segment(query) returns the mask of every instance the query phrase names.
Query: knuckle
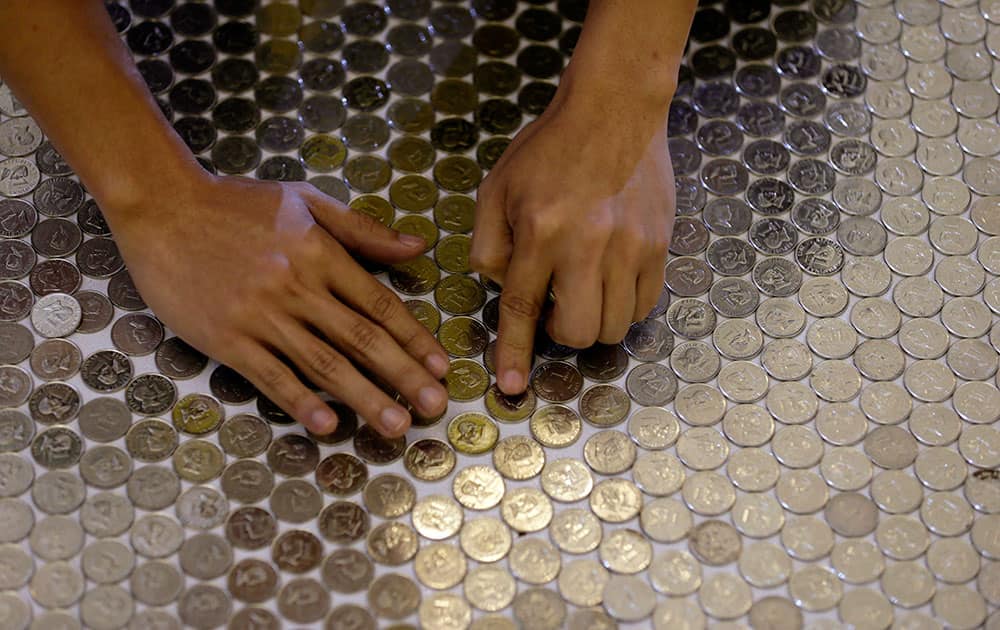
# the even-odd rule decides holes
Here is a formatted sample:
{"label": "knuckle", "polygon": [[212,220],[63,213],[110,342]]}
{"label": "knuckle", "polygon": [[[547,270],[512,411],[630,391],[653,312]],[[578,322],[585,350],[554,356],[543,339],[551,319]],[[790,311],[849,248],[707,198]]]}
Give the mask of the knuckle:
{"label": "knuckle", "polygon": [[321,344],[317,344],[311,351],[307,360],[309,368],[317,374],[330,379],[339,369],[341,362],[340,356],[333,349]]}
{"label": "knuckle", "polygon": [[585,331],[573,330],[565,326],[560,325],[554,328],[551,335],[554,341],[560,344],[574,348],[587,348],[594,344],[597,338],[597,333],[588,333]]}
{"label": "knuckle", "polygon": [[282,393],[287,389],[289,382],[289,373],[282,367],[279,364],[270,362],[258,367],[254,370],[255,379],[262,389],[274,392]]}
{"label": "knuckle", "polygon": [[469,262],[472,269],[477,272],[482,273],[487,273],[499,271],[502,268],[503,262],[500,257],[487,251],[482,247],[477,249],[473,248],[469,256]]}
{"label": "knuckle", "polygon": [[377,234],[383,227],[374,219],[358,211],[352,211],[351,213],[353,223],[352,226],[359,235],[366,235],[371,236]]}
{"label": "knuckle", "polygon": [[372,292],[369,307],[369,312],[373,320],[380,322],[385,322],[394,319],[398,314],[401,303],[397,297],[379,284]]}
{"label": "knuckle", "polygon": [[537,300],[512,292],[502,292],[499,305],[502,318],[504,316],[520,320],[536,320],[540,315],[541,311],[541,307]]}
{"label": "knuckle", "polygon": [[552,211],[548,211],[543,207],[539,206],[527,210],[524,214],[523,221],[524,234],[530,239],[536,242],[547,242],[558,237],[562,227],[560,219]]}
{"label": "knuckle", "polygon": [[365,320],[360,320],[353,324],[348,332],[348,343],[353,351],[358,354],[364,356],[372,354],[377,347],[379,338],[378,331],[375,326]]}

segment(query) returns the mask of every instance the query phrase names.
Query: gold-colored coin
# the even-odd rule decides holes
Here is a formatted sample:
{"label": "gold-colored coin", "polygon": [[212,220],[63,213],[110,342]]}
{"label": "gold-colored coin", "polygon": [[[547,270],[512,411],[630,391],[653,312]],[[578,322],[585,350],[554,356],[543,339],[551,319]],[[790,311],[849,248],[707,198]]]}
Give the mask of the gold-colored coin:
{"label": "gold-colored coin", "polygon": [[432,334],[436,334],[441,322],[441,316],[439,311],[429,302],[419,299],[413,299],[403,302],[412,316],[419,322]]}
{"label": "gold-colored coin", "polygon": [[440,279],[441,274],[440,270],[430,257],[420,256],[408,261],[392,265],[389,272],[389,279],[393,286],[402,293],[409,295],[422,295],[432,291]]}
{"label": "gold-colored coin", "polygon": [[261,33],[279,37],[286,37],[296,34],[302,22],[302,16],[298,7],[288,2],[278,2],[260,7],[256,14],[256,26]]}
{"label": "gold-colored coin", "polygon": [[508,557],[508,561],[512,574],[523,582],[538,585],[547,583],[555,579],[561,567],[561,556],[557,549],[546,539],[535,537],[526,537],[518,540],[514,543]]}
{"label": "gold-colored coin", "polygon": [[476,189],[482,179],[482,170],[476,162],[464,156],[450,156],[440,160],[435,164],[433,172],[434,179],[441,188],[449,192],[468,193]]}
{"label": "gold-colored coin", "polygon": [[304,142],[300,150],[301,157],[307,168],[313,171],[323,173],[332,171],[342,165],[347,156],[347,149],[341,140],[326,134],[315,134]]}
{"label": "gold-colored coin", "polygon": [[581,554],[588,553],[598,548],[603,536],[603,531],[600,521],[590,510],[583,508],[571,508],[561,511],[553,517],[549,526],[549,533],[555,545],[563,551],[575,554]]}
{"label": "gold-colored coin", "polygon": [[576,411],[563,405],[548,405],[535,411],[529,422],[529,428],[533,437],[544,446],[550,448],[564,448],[570,446],[578,440],[582,432],[582,422]]}
{"label": "gold-colored coin", "polygon": [[421,215],[407,215],[396,220],[391,227],[401,233],[413,235],[421,237],[425,242],[425,247],[424,251],[428,251],[435,246],[438,236],[438,228],[432,221]]}
{"label": "gold-colored coin", "polygon": [[456,545],[442,542],[434,542],[420,549],[414,560],[414,571],[419,581],[426,587],[440,590],[449,589],[455,586],[464,579],[467,569],[466,557]]}
{"label": "gold-colored coin", "polygon": [[255,61],[257,66],[262,72],[281,75],[290,73],[296,70],[302,64],[302,52],[297,41],[281,39],[272,39],[259,44],[255,51]]}
{"label": "gold-colored coin", "polygon": [[448,476],[454,468],[456,463],[456,456],[452,448],[443,441],[431,438],[424,438],[409,445],[404,455],[404,465],[410,474],[423,481],[437,481]]}
{"label": "gold-colored coin", "polygon": [[172,413],[173,424],[179,431],[193,435],[203,435],[216,430],[224,418],[224,407],[214,398],[205,394],[196,393],[185,396],[175,403]]}
{"label": "gold-colored coin", "polygon": [[489,386],[489,377],[484,368],[476,361],[469,359],[456,359],[451,362],[450,369],[444,380],[450,399],[455,401],[464,402],[475,400],[483,396]]}
{"label": "gold-colored coin", "polygon": [[373,528],[367,538],[367,549],[372,560],[380,564],[391,566],[398,566],[404,564],[413,558],[418,551],[419,541],[416,532],[406,524],[398,521],[387,521]]}
{"label": "gold-colored coin", "polygon": [[546,494],[554,500],[562,502],[574,502],[589,497],[594,486],[593,476],[584,463],[575,458],[562,458],[547,463],[543,468],[541,476],[541,487]]}
{"label": "gold-colored coin", "polygon": [[474,225],[476,202],[471,197],[460,195],[449,195],[439,199],[434,208],[434,220],[441,229],[455,233],[467,233],[471,231]]}
{"label": "gold-colored coin", "polygon": [[604,480],[595,485],[590,495],[590,506],[595,515],[605,522],[620,523],[627,521],[638,515],[642,507],[643,500],[641,492],[634,483],[626,479],[614,478]]}
{"label": "gold-colored coin", "polygon": [[453,356],[460,357],[472,357],[481,354],[485,349],[489,341],[489,334],[484,325],[474,318],[463,316],[449,318],[442,323],[437,334],[439,340],[446,351]]}
{"label": "gold-colored coin", "polygon": [[385,198],[375,195],[362,195],[350,201],[349,206],[353,209],[373,218],[383,225],[388,226],[392,223],[395,213],[393,206]]}
{"label": "gold-colored coin", "polygon": [[343,8],[345,3],[344,0],[298,0],[299,7],[301,8],[302,12],[316,19],[326,19],[336,16]]}
{"label": "gold-colored coin", "polygon": [[493,453],[493,463],[498,472],[508,479],[515,480],[526,480],[537,476],[542,470],[545,463],[545,455],[541,445],[529,437],[521,435],[513,435],[505,438],[497,443]]}
{"label": "gold-colored coin", "polygon": [[435,261],[444,271],[455,274],[464,274],[472,272],[469,260],[471,245],[471,238],[464,234],[451,234],[441,239],[437,244],[434,254]]}
{"label": "gold-colored coin", "polygon": [[452,487],[456,500],[468,509],[481,510],[488,510],[498,505],[506,491],[506,484],[498,472],[489,466],[481,465],[473,465],[463,469],[457,473],[453,481]]}
{"label": "gold-colored coin", "polygon": [[381,518],[388,519],[396,518],[409,512],[415,504],[416,498],[416,491],[412,483],[404,477],[391,473],[385,473],[370,479],[364,488],[362,495],[366,507],[370,513]]}
{"label": "gold-colored coin", "polygon": [[464,520],[464,513],[461,506],[452,498],[444,495],[429,495],[420,499],[413,508],[411,515],[411,519],[414,529],[422,536],[431,540],[444,540],[458,533]]}
{"label": "gold-colored coin", "polygon": [[470,412],[460,414],[452,419],[448,426],[447,435],[450,444],[458,451],[464,454],[475,455],[489,452],[496,444],[499,437],[499,430],[495,423],[487,416],[478,412]]}
{"label": "gold-colored coin", "polygon": [[529,388],[521,394],[515,395],[506,395],[494,384],[487,390],[485,404],[487,410],[492,417],[501,422],[519,422],[529,417],[535,410],[537,398],[533,390]]}
{"label": "gold-colored coin", "polygon": [[509,551],[512,543],[511,533],[506,525],[495,517],[488,516],[467,521],[462,527],[459,537],[460,546],[467,556],[480,563],[492,563],[503,559]]}
{"label": "gold-colored coin", "polygon": [[512,529],[521,533],[536,532],[545,529],[551,521],[553,516],[553,507],[547,496],[535,487],[525,486],[516,488],[504,496],[500,506],[500,512],[503,519]]}
{"label": "gold-colored coin", "polygon": [[392,170],[386,161],[373,155],[359,155],[347,161],[342,171],[345,179],[351,188],[361,193],[373,193],[386,187],[390,182]]}
{"label": "gold-colored coin", "polygon": [[420,175],[410,174],[399,178],[390,185],[389,197],[394,206],[405,212],[418,213],[432,208],[438,200],[438,188],[434,182]]}
{"label": "gold-colored coin", "polygon": [[437,83],[431,93],[430,100],[432,107],[438,112],[452,116],[460,116],[470,113],[475,110],[478,105],[478,92],[473,84],[455,79],[445,79]]}
{"label": "gold-colored coin", "polygon": [[219,476],[222,472],[225,464],[225,455],[219,447],[212,443],[205,440],[193,439],[181,443],[174,452],[172,458],[173,468],[180,478],[193,483],[204,483]]}
{"label": "gold-colored coin", "polygon": [[434,164],[436,152],[432,144],[419,136],[404,136],[393,141],[388,147],[387,156],[393,169],[404,172],[419,173],[425,171]]}
{"label": "gold-colored coin", "polygon": [[[479,566],[467,573],[463,586],[463,591],[470,604],[476,608],[488,612],[494,612],[502,610],[510,605],[517,591],[517,586],[514,577],[505,569],[499,566],[486,564]],[[492,630],[501,630],[508,627],[512,628],[516,626],[507,626],[500,623],[492,623],[481,626],[482,628]],[[499,616],[492,619],[504,619]]]}
{"label": "gold-colored coin", "polygon": [[454,315],[469,315],[476,312],[486,303],[486,293],[481,284],[472,277],[465,275],[453,274],[442,279],[435,288],[434,296],[437,304],[444,312]]}

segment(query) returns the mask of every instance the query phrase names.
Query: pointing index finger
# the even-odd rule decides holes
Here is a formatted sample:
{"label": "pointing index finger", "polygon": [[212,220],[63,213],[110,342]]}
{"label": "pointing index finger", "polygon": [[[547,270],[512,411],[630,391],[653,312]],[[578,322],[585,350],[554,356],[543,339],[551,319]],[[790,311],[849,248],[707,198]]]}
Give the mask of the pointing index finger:
{"label": "pointing index finger", "polygon": [[498,387],[506,394],[519,394],[527,387],[527,374],[531,364],[536,323],[540,316],[552,270],[542,256],[530,256],[520,247],[515,247],[506,276],[504,288],[501,294],[499,308],[500,314],[499,329],[496,352]]}

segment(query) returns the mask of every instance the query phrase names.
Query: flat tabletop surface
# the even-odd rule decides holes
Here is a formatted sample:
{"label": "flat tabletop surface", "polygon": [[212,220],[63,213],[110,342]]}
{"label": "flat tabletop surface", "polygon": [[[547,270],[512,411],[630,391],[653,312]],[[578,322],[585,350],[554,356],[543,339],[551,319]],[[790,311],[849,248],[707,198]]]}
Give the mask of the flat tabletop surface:
{"label": "flat tabletop surface", "polygon": [[580,32],[587,0],[421,0],[280,2],[135,0],[107,4],[112,19],[176,130],[209,170],[267,179],[302,180],[398,229],[423,235],[435,246],[414,263],[370,270],[399,294],[453,355],[447,413],[386,441],[348,412],[334,437],[309,436],[233,370],[208,360],[164,328],[132,285],[99,209],[6,86],[0,85],[0,626],[4,628],[479,628],[1000,628],[1000,454],[998,370],[1000,295],[1000,2],[962,0],[701,2],[668,122],[678,213],[661,304],[619,344],[574,351],[540,338],[529,392],[516,400],[498,393],[491,373],[499,288],[480,281],[467,264],[477,187],[517,131],[545,110]]}

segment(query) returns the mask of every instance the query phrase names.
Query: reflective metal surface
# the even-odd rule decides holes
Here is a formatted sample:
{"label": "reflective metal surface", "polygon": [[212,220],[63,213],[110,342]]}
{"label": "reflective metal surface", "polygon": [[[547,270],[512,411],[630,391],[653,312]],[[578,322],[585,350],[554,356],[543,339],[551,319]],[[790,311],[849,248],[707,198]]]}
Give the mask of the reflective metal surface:
{"label": "reflective metal surface", "polygon": [[434,245],[422,259],[377,272],[453,355],[448,411],[395,441],[382,438],[346,410],[334,436],[309,436],[238,374],[201,356],[164,328],[136,293],[98,208],[19,103],[0,85],[0,623],[5,628],[467,628],[941,628],[1000,627],[1000,390],[1000,161],[1000,63],[1000,4],[986,0],[702,2],[668,124],[679,206],[663,297],[650,319],[636,324],[622,344],[574,351],[540,338],[528,393],[506,398],[491,381],[498,312],[496,287],[480,283],[467,264],[476,187],[519,128],[543,111],[579,34],[587,2],[387,0],[383,3],[135,0],[107,7],[162,108],[207,169],[271,179],[307,180],[337,199]]}

